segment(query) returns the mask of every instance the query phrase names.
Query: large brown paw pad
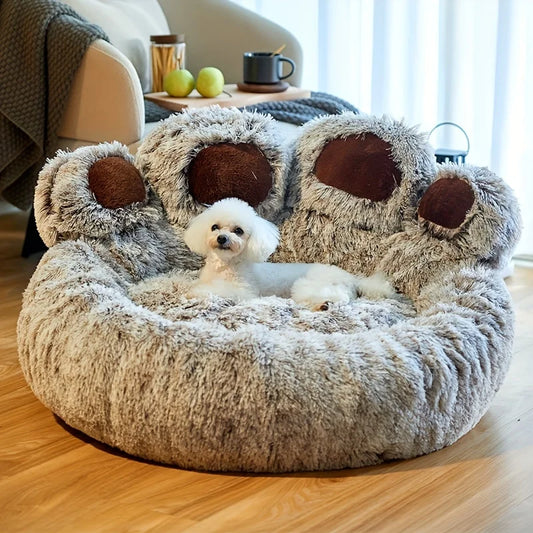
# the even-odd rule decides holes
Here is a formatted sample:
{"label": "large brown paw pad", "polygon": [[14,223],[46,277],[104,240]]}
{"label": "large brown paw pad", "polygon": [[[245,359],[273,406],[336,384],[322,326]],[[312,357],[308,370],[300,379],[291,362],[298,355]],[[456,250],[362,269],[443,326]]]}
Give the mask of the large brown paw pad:
{"label": "large brown paw pad", "polygon": [[357,197],[375,201],[382,201],[387,200],[399,185],[401,180],[401,173],[392,157],[390,144],[372,133],[353,135],[344,138],[337,138],[327,143],[323,149],[315,164],[315,174],[320,182],[346,192]]}
{"label": "large brown paw pad", "polygon": [[272,187],[273,182],[272,169],[264,154],[255,145],[242,143],[238,144],[220,143],[203,148],[196,156],[189,168],[188,174],[189,192],[197,202],[204,204],[212,204],[224,198],[234,197],[245,201],[255,208],[266,199]]}
{"label": "large brown paw pad", "polygon": [[430,186],[425,193],[420,202],[418,210],[418,215],[420,219],[427,221],[446,230],[452,231],[456,230],[462,225],[473,205],[475,199],[473,190],[469,183],[463,179],[455,177],[438,179]]}
{"label": "large brown paw pad", "polygon": [[118,143],[103,143],[98,145],[82,147],[72,152],[58,152],[55,157],[47,162],[40,173],[35,194],[35,213],[38,230],[45,243],[50,247],[60,241],[77,239],[81,236],[93,238],[104,238],[111,234],[119,233],[133,226],[138,227],[152,224],[161,217],[161,213],[147,193],[145,182],[133,164],[133,158],[126,147]]}
{"label": "large brown paw pad", "polygon": [[117,209],[138,202],[144,201],[146,197],[146,191],[142,178],[140,174],[133,164],[118,156],[110,156],[96,161],[90,168],[88,172],[88,183],[90,188],[99,204],[108,209]]}
{"label": "large brown paw pad", "polygon": [[272,117],[253,112],[241,111],[235,108],[221,108],[217,106],[208,106],[203,108],[186,109],[161,122],[142,142],[136,154],[136,165],[159,197],[164,207],[168,221],[176,228],[185,228],[192,218],[204,211],[206,206],[225,198],[236,197],[252,205],[262,217],[272,221],[284,213],[287,182],[288,149],[280,140],[279,131]]}

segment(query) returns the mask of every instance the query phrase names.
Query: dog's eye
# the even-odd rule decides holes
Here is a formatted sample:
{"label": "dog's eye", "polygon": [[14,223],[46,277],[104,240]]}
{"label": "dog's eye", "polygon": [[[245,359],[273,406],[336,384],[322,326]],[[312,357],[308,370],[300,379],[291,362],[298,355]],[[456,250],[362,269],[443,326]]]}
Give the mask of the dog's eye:
{"label": "dog's eye", "polygon": [[211,227],[211,231],[214,231],[219,229],[219,226],[216,224],[215,224]]}
{"label": "dog's eye", "polygon": [[242,228],[238,227],[236,227],[233,231],[235,234],[240,236],[243,235],[244,232]]}

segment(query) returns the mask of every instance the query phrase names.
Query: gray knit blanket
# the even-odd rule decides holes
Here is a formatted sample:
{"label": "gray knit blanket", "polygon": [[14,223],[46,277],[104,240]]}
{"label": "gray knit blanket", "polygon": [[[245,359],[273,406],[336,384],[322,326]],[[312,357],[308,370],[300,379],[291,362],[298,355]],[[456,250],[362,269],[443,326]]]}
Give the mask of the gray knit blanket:
{"label": "gray knit blanket", "polygon": [[[269,114],[276,120],[297,125],[301,125],[319,116],[340,114],[346,111],[350,111],[358,114],[359,110],[348,102],[331,94],[320,92],[311,92],[311,97],[309,98],[286,101],[273,101],[265,102],[242,108],[248,111],[256,111],[265,114]],[[154,122],[168,118],[173,112],[159,106],[153,102],[145,101],[145,118],[146,122]]]}
{"label": "gray knit blanket", "polygon": [[56,0],[0,0],[0,194],[11,203],[24,210],[31,206],[38,174],[46,159],[54,154],[57,147],[57,131],[72,83],[73,77],[89,45],[97,38],[107,39],[105,33],[97,26],[87,22],[68,6]]}
{"label": "gray knit blanket", "polygon": [[243,108],[249,111],[257,111],[263,113],[269,114],[276,120],[297,125],[301,125],[315,118],[325,115],[334,115],[349,111],[358,114],[359,110],[347,101],[327,93],[313,91],[310,98],[285,101],[279,101],[265,102]]}

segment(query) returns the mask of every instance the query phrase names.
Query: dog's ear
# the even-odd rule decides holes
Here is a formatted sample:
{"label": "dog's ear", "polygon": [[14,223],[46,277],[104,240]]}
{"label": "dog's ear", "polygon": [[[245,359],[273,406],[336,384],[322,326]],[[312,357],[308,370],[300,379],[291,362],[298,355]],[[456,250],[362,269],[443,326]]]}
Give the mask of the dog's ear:
{"label": "dog's ear", "polygon": [[183,235],[184,241],[191,251],[205,257],[208,255],[208,249],[206,235],[207,216],[205,211],[190,221],[189,225]]}
{"label": "dog's ear", "polygon": [[279,230],[274,224],[258,216],[255,218],[253,227],[245,251],[247,259],[253,262],[262,262],[267,260],[270,255],[274,252],[278,245],[279,241]]}

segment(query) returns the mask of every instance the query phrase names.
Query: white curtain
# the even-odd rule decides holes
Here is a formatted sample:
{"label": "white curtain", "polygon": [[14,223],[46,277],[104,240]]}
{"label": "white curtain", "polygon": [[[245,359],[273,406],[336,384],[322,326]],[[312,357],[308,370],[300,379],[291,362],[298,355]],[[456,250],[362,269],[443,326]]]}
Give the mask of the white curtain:
{"label": "white curtain", "polygon": [[[288,29],[298,38],[304,50],[303,87],[328,92],[347,100],[365,112],[380,115],[386,113],[428,131],[439,122],[452,121],[463,127],[471,139],[471,149],[466,163],[486,166],[504,178],[514,190],[521,203],[524,229],[516,254],[533,256],[533,208],[529,207],[528,200],[533,200],[533,0],[233,0],[239,4],[267,17]],[[467,144],[459,130],[443,126],[430,138],[434,146],[462,148]]]}

